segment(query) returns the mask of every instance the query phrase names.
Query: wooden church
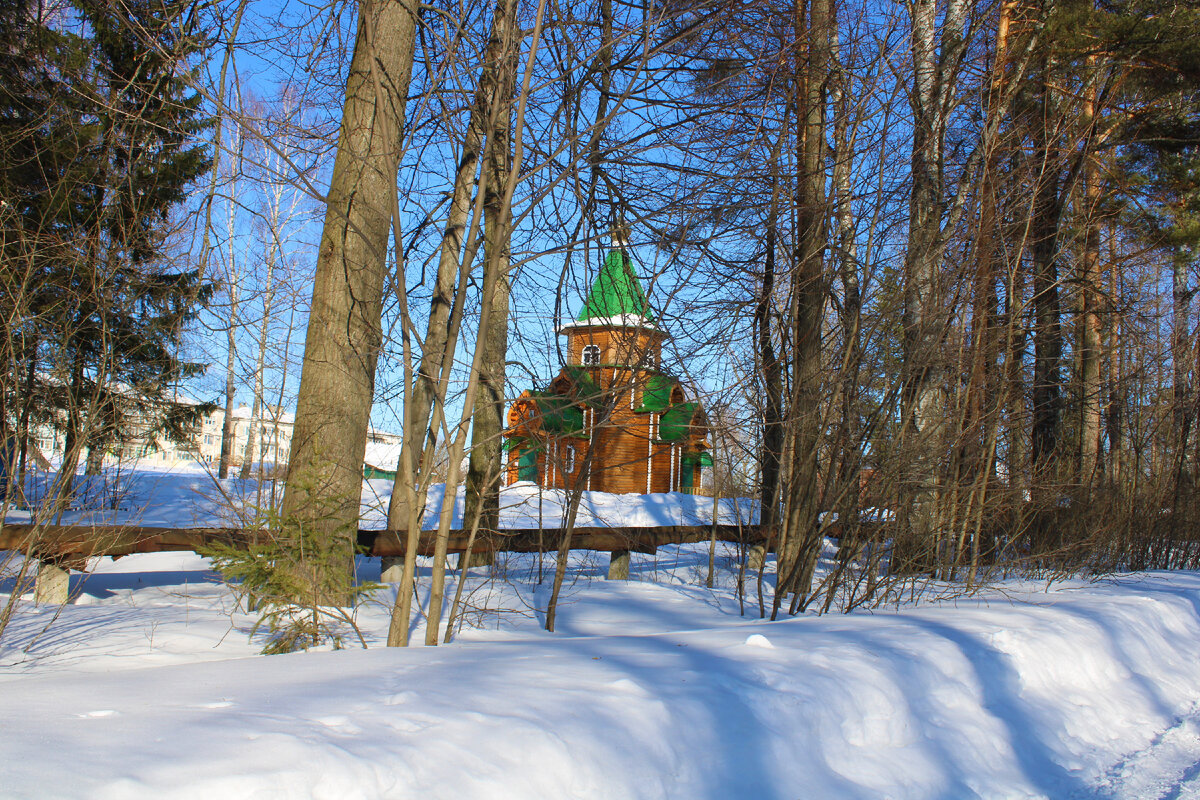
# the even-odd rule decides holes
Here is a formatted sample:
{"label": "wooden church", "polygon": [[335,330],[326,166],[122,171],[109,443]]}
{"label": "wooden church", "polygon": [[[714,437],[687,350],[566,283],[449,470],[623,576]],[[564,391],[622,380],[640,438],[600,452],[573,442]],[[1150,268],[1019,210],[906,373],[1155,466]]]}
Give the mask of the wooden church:
{"label": "wooden church", "polygon": [[567,336],[566,365],[544,390],[526,390],[513,402],[507,417],[507,482],[532,481],[548,488],[579,489],[618,493],[696,492],[702,466],[711,466],[706,417],[698,400],[690,399],[679,379],[660,369],[662,345],[669,337],[654,320],[650,305],[625,250],[618,246],[609,253],[576,320],[560,327],[558,334]]}

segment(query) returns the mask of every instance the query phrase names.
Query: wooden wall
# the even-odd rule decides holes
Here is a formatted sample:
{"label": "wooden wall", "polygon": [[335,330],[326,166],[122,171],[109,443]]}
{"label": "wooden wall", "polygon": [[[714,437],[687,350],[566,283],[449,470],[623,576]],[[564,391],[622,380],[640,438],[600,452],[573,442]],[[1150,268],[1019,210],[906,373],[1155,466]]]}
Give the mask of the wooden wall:
{"label": "wooden wall", "polygon": [[[509,414],[509,426],[542,443],[537,458],[538,482],[545,486],[568,489],[577,487],[589,448],[595,451],[585,489],[617,493],[657,493],[678,490],[683,482],[680,476],[684,443],[658,443],[659,412],[637,412],[642,402],[642,389],[655,373],[643,367],[658,365],[665,333],[654,329],[582,326],[565,329],[568,336],[567,358],[570,366],[583,366],[583,349],[591,344],[600,348],[600,365],[588,367],[590,373],[607,400],[615,403],[608,420],[598,419],[599,409],[589,408],[584,413],[584,436],[549,437],[537,423],[524,420],[519,399]],[[518,480],[518,462],[523,448],[518,445],[509,452],[507,476],[509,483]],[[564,369],[551,385],[551,390],[566,391],[560,382],[571,380]],[[671,402],[682,402],[682,394],[677,388]],[[694,486],[698,485],[698,467],[692,467]],[[573,459],[567,448],[574,448]]]}
{"label": "wooden wall", "polygon": [[570,327],[566,332],[568,337],[567,360],[570,365],[583,365],[583,348],[591,344],[600,348],[600,364],[619,364],[656,366],[660,360],[662,342],[667,338],[665,333],[652,329],[642,328],[580,327]]}
{"label": "wooden wall", "polygon": [[[658,493],[678,490],[683,482],[681,476],[683,443],[658,443],[656,429],[660,414],[630,412],[627,404],[615,412],[606,424],[593,425],[593,411],[589,409],[585,415],[585,437],[562,437],[546,438],[537,457],[538,482],[548,487],[569,489],[577,487],[589,449],[594,450],[591,472],[587,479],[586,489],[617,493]],[[518,480],[518,464],[523,448],[517,445],[508,454],[508,479],[510,483]],[[693,470],[693,487],[698,479],[696,466]],[[568,448],[574,448],[573,459]],[[651,478],[647,484],[648,468]]]}

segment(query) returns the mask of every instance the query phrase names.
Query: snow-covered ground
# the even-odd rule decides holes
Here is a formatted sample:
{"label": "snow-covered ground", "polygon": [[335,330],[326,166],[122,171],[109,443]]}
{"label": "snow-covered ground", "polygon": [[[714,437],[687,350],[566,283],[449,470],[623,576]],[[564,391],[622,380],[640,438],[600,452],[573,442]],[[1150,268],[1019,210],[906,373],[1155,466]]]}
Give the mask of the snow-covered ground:
{"label": "snow-covered ground", "polygon": [[694,545],[636,557],[633,582],[601,581],[602,559],[581,554],[556,635],[540,630],[547,583],[536,584],[536,556],[511,557],[496,580],[473,579],[468,627],[450,647],[385,649],[388,593],[359,615],[371,648],[263,657],[246,635],[251,623],[195,555],[147,554],[100,564],[75,604],[57,611],[26,606],[0,647],[0,796],[19,798],[355,798],[414,797],[475,798],[966,798],[1200,798],[1200,575],[1159,573],[1097,583],[1009,584],[986,596],[848,616],[806,617],[771,623],[740,615],[726,572],[718,590],[701,587],[707,553]]}
{"label": "snow-covered ground", "polygon": [[[752,598],[740,614],[733,553],[719,550],[715,588],[706,589],[707,547],[692,544],[634,557],[631,582],[605,582],[603,554],[574,554],[556,634],[541,630],[554,559],[532,555],[504,555],[491,572],[469,578],[467,625],[449,647],[383,648],[394,587],[382,590],[357,618],[370,648],[262,657],[248,633],[253,623],[197,555],[161,552],[100,561],[91,576],[72,576],[78,600],[59,610],[25,605],[0,643],[0,797],[25,798],[903,798],[1200,798],[1200,573],[1152,573],[1095,582],[1009,582],[978,595],[841,615],[762,621]],[[379,560],[362,559],[361,575],[377,577]]]}
{"label": "snow-covered ground", "polygon": [[[62,524],[105,524],[156,527],[214,527],[243,525],[258,510],[278,501],[283,488],[267,483],[260,487],[256,480],[217,479],[200,465],[166,471],[146,470],[107,474],[101,478],[78,477],[78,500],[62,519]],[[642,527],[707,524],[713,520],[713,498],[674,493],[631,496],[584,491],[576,521],[577,526],[629,526]],[[519,482],[503,488],[500,504],[503,528],[557,528],[564,522],[567,503],[566,492],[541,488],[530,482]],[[361,501],[361,525],[369,530],[386,528],[386,512],[392,482],[378,479],[363,482]],[[747,524],[757,521],[757,502],[746,499],[722,499],[717,505],[719,524]],[[423,528],[436,529],[445,487],[441,483],[430,488]],[[466,494],[461,486],[456,496],[452,528],[461,528]],[[30,496],[34,505],[53,475],[31,481]],[[30,512],[12,508],[5,519],[17,523],[29,522]]]}

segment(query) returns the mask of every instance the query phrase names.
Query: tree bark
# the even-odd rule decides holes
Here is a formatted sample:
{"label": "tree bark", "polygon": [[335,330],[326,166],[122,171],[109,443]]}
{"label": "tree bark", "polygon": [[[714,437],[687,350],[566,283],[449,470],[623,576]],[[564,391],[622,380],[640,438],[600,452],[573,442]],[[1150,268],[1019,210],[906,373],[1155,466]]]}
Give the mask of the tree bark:
{"label": "tree bark", "polygon": [[[226,334],[227,357],[226,364],[224,413],[221,436],[221,444],[218,471],[218,478],[223,479],[228,477],[233,458],[235,429],[233,410],[236,390],[236,343],[234,321],[236,313],[231,310],[231,319]],[[230,292],[235,291],[231,285]]]}
{"label": "tree bark", "polygon": [[[1097,155],[1088,143],[1085,171],[1085,228],[1084,246],[1080,266],[1080,316],[1078,329],[1079,345],[1081,416],[1080,437],[1079,481],[1083,487],[1094,486],[1099,468],[1102,424],[1101,401],[1101,327],[1099,309],[1101,300],[1100,233],[1099,209],[1103,180]],[[1085,105],[1085,122],[1091,123],[1095,113],[1096,89],[1093,81]]]}
{"label": "tree bark", "polygon": [[418,12],[412,0],[364,0],[361,8],[319,254],[303,362],[288,477],[282,508],[284,519],[308,526],[335,542],[333,562],[317,569],[352,570],[367,429],[373,396],[375,369],[381,338],[381,308],[399,163]]}
{"label": "tree bark", "polygon": [[[486,533],[499,531],[499,485],[503,462],[502,437],[505,424],[505,386],[510,288],[510,243],[512,228],[511,206],[505,198],[511,164],[512,106],[516,74],[515,21],[516,5],[514,0],[498,0],[493,19],[493,30],[488,52],[496,61],[488,63],[481,83],[493,98],[487,126],[484,166],[488,173],[484,197],[484,282],[488,281],[488,273],[494,274],[495,288],[491,296],[486,330],[481,324],[475,346],[482,348],[479,396],[476,402],[472,424],[472,441],[466,480],[465,520],[479,520],[478,529]],[[482,565],[483,559],[473,555],[473,560]]]}
{"label": "tree bark", "polygon": [[806,41],[806,56],[796,81],[801,85],[797,117],[801,125],[800,175],[797,190],[796,224],[798,237],[791,289],[793,297],[793,341],[790,467],[785,500],[785,520],[778,553],[779,583],[774,601],[773,617],[783,596],[793,595],[792,611],[807,601],[822,537],[817,518],[818,454],[821,431],[820,399],[823,373],[821,353],[822,317],[828,289],[824,265],[829,211],[826,196],[826,102],[830,69],[831,0],[810,0],[806,27],[799,9],[796,33],[797,46]]}
{"label": "tree bark", "polygon": [[904,264],[904,281],[901,446],[908,466],[902,478],[900,526],[893,556],[893,571],[927,570],[937,543],[938,466],[945,435],[945,394],[942,352],[946,312],[939,279],[943,247],[943,196],[944,190],[943,137],[949,78],[939,65],[957,61],[956,51],[961,48],[962,2],[951,0],[943,26],[942,57],[937,56],[937,5],[936,0],[916,0],[911,4],[914,87],[911,100],[914,119],[910,174],[909,231]]}
{"label": "tree bark", "polygon": [[1172,272],[1173,318],[1172,344],[1173,384],[1172,390],[1173,400],[1172,424],[1175,472],[1175,502],[1179,503],[1181,490],[1187,490],[1187,452],[1194,409],[1190,375],[1191,359],[1191,345],[1189,313],[1193,294],[1188,285],[1188,268],[1191,256],[1183,246],[1177,246],[1173,255]]}
{"label": "tree bark", "polygon": [[[456,170],[449,209],[440,247],[437,274],[418,368],[405,404],[405,428],[400,459],[407,463],[409,481],[416,481],[414,508],[410,508],[403,464],[399,465],[389,501],[388,528],[395,530],[406,528],[410,517],[420,520],[424,512],[426,481],[420,478],[430,474],[438,437],[437,427],[430,424],[433,406],[444,398],[449,357],[457,345],[456,296],[463,255],[463,242],[471,206],[471,199],[485,135],[497,92],[496,76],[486,67],[476,90]],[[507,15],[494,12],[485,63],[494,65],[502,56],[501,50],[513,38],[512,25]]]}
{"label": "tree bark", "polygon": [[[772,305],[775,288],[779,181],[777,177],[773,182],[772,198],[766,228],[766,250],[760,293],[755,310],[755,334],[757,338],[757,350],[763,393],[762,417],[763,421],[762,443],[759,458],[760,484],[760,523],[766,531],[775,532],[779,521],[779,487],[783,442],[783,384],[782,367],[773,344]],[[774,157],[777,162],[778,146]]]}
{"label": "tree bark", "polygon": [[278,458],[278,437],[263,438],[262,432],[262,411],[265,405],[265,371],[270,321],[275,290],[273,286],[277,254],[276,249],[278,217],[277,209],[273,209],[271,214],[272,238],[266,261],[262,317],[260,321],[254,377],[254,397],[245,450],[239,476],[243,480],[250,478],[253,464],[257,461],[261,467],[258,475],[262,476],[262,464],[269,446],[274,444]]}

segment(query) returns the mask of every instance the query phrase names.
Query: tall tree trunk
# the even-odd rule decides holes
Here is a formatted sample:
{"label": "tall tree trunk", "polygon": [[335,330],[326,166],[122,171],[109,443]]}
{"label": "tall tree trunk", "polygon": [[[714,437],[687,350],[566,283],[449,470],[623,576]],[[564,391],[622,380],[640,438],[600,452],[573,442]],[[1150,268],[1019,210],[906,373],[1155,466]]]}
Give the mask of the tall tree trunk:
{"label": "tall tree trunk", "polygon": [[[240,325],[240,277],[238,273],[235,240],[235,206],[232,198],[236,196],[238,176],[242,168],[243,140],[238,127],[234,125],[231,131],[229,149],[235,159],[229,167],[226,231],[228,254],[224,277],[228,299],[228,316],[226,332],[227,351],[225,385],[225,413],[222,427],[220,456],[218,476],[221,480],[227,478],[234,462],[236,442],[236,421],[233,415],[237,385],[237,335]],[[239,88],[237,92],[240,101],[241,96]]]}
{"label": "tall tree trunk", "polygon": [[[840,62],[840,41],[835,23],[831,31],[834,77],[831,88],[831,99],[834,112],[833,157],[833,177],[832,181],[836,230],[836,260],[842,291],[840,383],[840,417],[836,442],[830,460],[830,475],[835,475],[838,494],[835,500],[840,533],[838,555],[838,580],[843,579],[861,547],[859,518],[863,461],[863,447],[859,417],[862,302],[853,206],[852,173],[855,145],[850,126],[852,101],[847,68]],[[837,586],[831,585],[824,604],[824,611],[833,607]]]}
{"label": "tall tree trunk", "polygon": [[1125,450],[1122,432],[1123,427],[1124,389],[1122,362],[1122,340],[1120,307],[1122,291],[1121,272],[1114,252],[1115,238],[1111,230],[1108,235],[1109,247],[1108,283],[1107,346],[1108,353],[1107,398],[1105,418],[1106,434],[1108,442],[1108,481],[1113,488],[1117,487],[1122,479]]}
{"label": "tall tree trunk", "polygon": [[243,451],[238,477],[242,479],[247,479],[251,476],[253,464],[260,458],[259,453],[260,445],[265,445],[261,429],[262,404],[263,406],[261,387],[259,377],[255,374],[254,391],[247,431],[247,436]]}
{"label": "tall tree trunk", "polygon": [[797,118],[801,126],[796,217],[797,243],[792,275],[793,321],[792,395],[789,432],[791,462],[786,486],[784,530],[780,537],[778,557],[779,575],[772,616],[777,613],[782,596],[792,595],[791,612],[808,601],[812,577],[822,540],[817,516],[819,443],[821,431],[820,401],[823,375],[821,352],[822,316],[828,288],[823,261],[827,246],[826,149],[826,102],[830,69],[831,0],[810,0],[805,24],[801,0],[797,0],[796,47],[805,42],[803,63],[796,76],[799,89]]}
{"label": "tall tree trunk", "polygon": [[1027,329],[1024,318],[1026,305],[1025,290],[1026,277],[1023,262],[1019,259],[1009,267],[1005,296],[1005,309],[1004,314],[1006,351],[1005,355],[1004,400],[1006,407],[1006,474],[1010,497],[1016,502],[1022,502],[1027,488],[1028,453],[1026,432],[1028,428],[1025,403],[1024,366],[1026,351]]}
{"label": "tall tree trunk", "polygon": [[942,251],[943,160],[941,135],[944,91],[939,73],[936,42],[937,8],[936,0],[916,0],[911,4],[914,86],[911,98],[914,115],[909,212],[909,231],[904,264],[903,342],[901,443],[908,468],[902,480],[900,527],[892,567],[901,572],[925,568],[932,562],[931,553],[935,546],[938,454],[944,439],[945,405],[941,351],[945,313],[939,279]]}
{"label": "tall tree trunk", "polygon": [[[231,309],[231,318],[226,333],[227,359],[226,363],[224,416],[222,427],[218,477],[222,479],[227,478],[232,464],[235,442],[235,433],[234,406],[236,390],[236,340],[234,319],[236,315]],[[230,292],[237,291],[231,285]]]}
{"label": "tall tree trunk", "polygon": [[28,462],[30,438],[30,427],[31,417],[36,397],[36,390],[38,341],[37,337],[32,337],[32,343],[26,353],[26,372],[24,378],[24,392],[22,398],[22,405],[18,425],[19,447],[19,462],[17,474],[18,485],[22,494],[24,490]]}
{"label": "tall tree trunk", "polygon": [[1177,503],[1182,489],[1187,489],[1187,452],[1192,420],[1195,410],[1193,403],[1190,371],[1192,346],[1189,315],[1193,293],[1188,284],[1189,254],[1186,247],[1177,245],[1173,254],[1172,267],[1173,330],[1172,337],[1173,384],[1172,389],[1173,402],[1172,425],[1175,472],[1175,498]]}
{"label": "tall tree trunk", "polygon": [[[760,491],[760,526],[766,536],[778,536],[780,495],[779,488],[784,429],[783,410],[783,383],[782,366],[775,349],[773,336],[772,311],[776,272],[776,255],[778,244],[780,177],[775,175],[772,182],[772,192],[765,235],[765,257],[759,297],[755,307],[755,333],[763,396],[762,419],[762,443],[759,455]],[[785,136],[781,133],[774,149],[772,167],[777,166],[781,142]]]}
{"label": "tall tree trunk", "polygon": [[[972,362],[963,429],[960,477],[979,488],[976,493],[981,505],[986,498],[991,474],[984,467],[992,458],[986,447],[998,423],[997,399],[999,358],[1004,339],[997,322],[999,309],[997,278],[1000,273],[1003,235],[999,172],[1002,156],[999,144],[988,148],[979,190],[980,210],[975,248],[975,267],[971,333]],[[1012,0],[1006,0],[1001,5],[997,25],[993,63],[987,100],[987,114],[996,116],[1006,90],[1006,72],[1008,57],[1008,38],[1012,12]]]}
{"label": "tall tree trunk", "polygon": [[[391,531],[408,528],[410,518],[419,521],[424,513],[426,477],[431,474],[438,435],[437,426],[430,424],[434,404],[444,399],[448,369],[457,343],[455,312],[459,273],[463,265],[463,244],[481,152],[497,89],[493,74],[485,70],[477,86],[456,170],[449,209],[440,247],[437,273],[419,364],[405,403],[404,430],[400,459],[389,502],[388,527]],[[501,50],[513,35],[508,17],[494,11],[485,62],[491,64],[501,57]]]}
{"label": "tall tree trunk", "polygon": [[[1033,489],[1036,495],[1044,495],[1055,476],[1060,452],[1063,402],[1061,384],[1062,340],[1059,274],[1059,236],[1063,210],[1062,189],[1062,163],[1056,129],[1059,120],[1054,90],[1051,84],[1051,58],[1044,53],[1036,88],[1038,116],[1033,125],[1035,179],[1031,226],[1032,296],[1034,311],[1034,370],[1032,390],[1032,410],[1031,449]],[[1042,496],[1037,503],[1042,506],[1046,498]]]}
{"label": "tall tree trunk", "polygon": [[[505,385],[510,287],[510,244],[512,225],[511,206],[505,198],[511,164],[510,152],[513,98],[518,54],[515,47],[515,0],[498,0],[493,21],[493,36],[501,37],[494,48],[489,41],[489,51],[497,56],[497,62],[486,67],[493,73],[494,88],[488,89],[494,96],[488,124],[484,169],[488,172],[484,200],[484,282],[494,273],[495,288],[491,296],[486,330],[481,323],[476,346],[483,348],[479,392],[472,422],[472,440],[466,483],[466,501],[464,521],[470,526],[477,517],[479,530],[490,533],[499,530],[499,483],[503,464],[502,436],[505,425]],[[464,555],[464,567],[471,556]]]}
{"label": "tall tree trunk", "polygon": [[[278,446],[278,437],[265,440],[261,433],[262,427],[262,411],[265,404],[265,371],[270,321],[275,291],[273,284],[277,257],[275,241],[269,244],[263,293],[263,307],[259,330],[254,378],[254,397],[246,445],[239,476],[243,480],[250,478],[252,467],[255,462],[262,464],[265,458],[268,442]],[[276,215],[272,214],[272,226],[277,223]],[[277,235],[278,231],[272,230],[273,240]]]}
{"label": "tall tree trunk", "polygon": [[1080,316],[1078,323],[1081,409],[1079,479],[1082,487],[1086,489],[1095,485],[1099,464],[1101,436],[1101,328],[1099,308],[1102,295],[1100,261],[1100,227],[1099,210],[1103,181],[1098,156],[1093,145],[1097,95],[1095,57],[1089,57],[1089,85],[1085,97],[1083,121],[1088,130],[1085,139],[1084,195],[1085,231],[1079,278]]}
{"label": "tall tree trunk", "polygon": [[354,51],[314,283],[312,303],[301,376],[287,485],[282,506],[283,518],[308,527],[331,541],[331,563],[315,566],[319,570],[352,570],[359,514],[363,460],[381,332],[381,310],[405,114],[405,106],[411,74],[418,10],[413,0],[364,0],[361,6]]}

